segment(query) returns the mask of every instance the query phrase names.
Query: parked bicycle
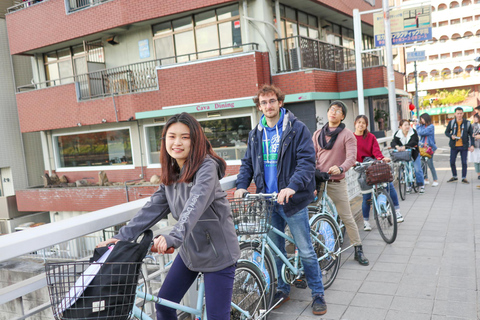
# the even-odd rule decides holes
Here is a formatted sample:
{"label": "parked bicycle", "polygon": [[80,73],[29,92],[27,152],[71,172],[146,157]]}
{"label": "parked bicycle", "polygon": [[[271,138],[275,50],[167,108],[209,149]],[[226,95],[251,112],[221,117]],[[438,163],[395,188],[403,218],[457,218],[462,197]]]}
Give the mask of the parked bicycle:
{"label": "parked bicycle", "polygon": [[[372,204],[374,216],[379,233],[382,238],[386,243],[391,244],[396,240],[397,232],[397,219],[395,211],[395,208],[388,189],[388,181],[377,183],[371,186],[372,198]],[[357,162],[354,168],[361,168],[365,169],[369,167],[377,161],[369,161],[361,163]],[[392,170],[389,165],[387,170]],[[367,182],[368,180],[368,170],[367,172]]]}
{"label": "parked bicycle", "polygon": [[411,149],[407,147],[405,151],[400,151],[392,149],[390,151],[391,156],[393,161],[399,163],[398,172],[398,177],[399,191],[401,199],[405,201],[406,194],[411,192],[412,189],[416,193],[418,192],[419,188],[416,181],[416,176],[413,161],[411,157]]}
{"label": "parked bicycle", "polygon": [[[50,297],[54,318],[58,320],[71,319],[96,319],[109,320],[132,319],[152,320],[151,316],[145,310],[145,303],[150,302],[169,307],[193,315],[196,320],[207,320],[205,304],[205,287],[202,273],[198,273],[197,286],[198,295],[195,307],[191,307],[160,298],[154,295],[147,293],[143,285],[138,285],[138,275],[142,262],[118,262],[90,263],[86,261],[71,262],[52,263],[46,264],[47,285]],[[232,305],[230,315],[231,319],[244,320],[255,320],[266,319],[267,312],[266,287],[265,279],[258,267],[250,261],[244,260],[238,260],[233,286]],[[95,272],[102,268],[103,272],[98,274]],[[95,283],[90,281],[95,278]]]}

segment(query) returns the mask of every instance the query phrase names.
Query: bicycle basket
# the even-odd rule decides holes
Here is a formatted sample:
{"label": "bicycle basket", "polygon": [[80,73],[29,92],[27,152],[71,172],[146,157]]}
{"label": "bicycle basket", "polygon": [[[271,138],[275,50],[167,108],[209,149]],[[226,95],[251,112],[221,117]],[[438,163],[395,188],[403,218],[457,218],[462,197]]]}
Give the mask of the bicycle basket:
{"label": "bicycle basket", "polygon": [[88,319],[127,320],[133,307],[140,268],[142,262],[118,262],[90,263],[86,260],[76,262],[50,263],[46,265],[46,280],[52,308],[55,319]]}
{"label": "bicycle basket", "polygon": [[411,159],[411,149],[408,149],[404,151],[395,151],[391,152],[392,160],[395,161],[410,161]]}
{"label": "bicycle basket", "polygon": [[367,194],[371,193],[372,189],[372,186],[368,185],[366,179],[366,175],[365,170],[361,170],[363,171],[359,172],[359,175],[357,180],[361,190],[360,192],[363,194]]}
{"label": "bicycle basket", "polygon": [[262,234],[268,232],[268,226],[270,223],[274,204],[270,199],[260,198],[249,198],[245,199],[229,199],[237,235]]}
{"label": "bicycle basket", "polygon": [[391,168],[389,164],[381,162],[376,162],[369,166],[366,170],[366,183],[369,185],[373,185],[381,183],[391,182],[393,181],[393,177]]}

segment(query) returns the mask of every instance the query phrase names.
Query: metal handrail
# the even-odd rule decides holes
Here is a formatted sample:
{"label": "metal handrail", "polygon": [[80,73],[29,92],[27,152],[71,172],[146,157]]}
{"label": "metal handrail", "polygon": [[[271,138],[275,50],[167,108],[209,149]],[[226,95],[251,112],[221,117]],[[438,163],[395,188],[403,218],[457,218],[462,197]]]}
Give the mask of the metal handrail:
{"label": "metal handrail", "polygon": [[11,13],[28,7],[34,4],[36,4],[40,2],[49,1],[47,0],[23,0],[22,2],[13,6],[7,8],[7,13]]}
{"label": "metal handrail", "polygon": [[64,84],[77,83],[77,87],[79,100],[86,100],[114,95],[115,94],[126,94],[154,90],[158,88],[156,72],[156,67],[176,63],[187,62],[200,59],[204,55],[217,52],[218,53],[209,57],[223,55],[233,54],[237,52],[224,52],[231,50],[240,48],[250,46],[249,50],[258,50],[258,43],[247,43],[237,46],[232,46],[175,56],[135,63],[127,65],[95,71],[83,74],[77,75],[25,85],[17,87],[17,92],[35,90]]}

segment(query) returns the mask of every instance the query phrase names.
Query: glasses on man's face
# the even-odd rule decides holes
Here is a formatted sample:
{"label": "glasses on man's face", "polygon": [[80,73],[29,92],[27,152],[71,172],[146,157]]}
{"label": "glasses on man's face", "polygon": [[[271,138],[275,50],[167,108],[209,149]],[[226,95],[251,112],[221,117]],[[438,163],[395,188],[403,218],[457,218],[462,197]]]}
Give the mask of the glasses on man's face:
{"label": "glasses on man's face", "polygon": [[331,108],[327,111],[330,112],[332,112],[337,114],[340,115],[343,113],[342,109]]}
{"label": "glasses on man's face", "polygon": [[263,106],[265,106],[269,104],[272,105],[274,104],[279,100],[275,99],[271,99],[267,101],[265,100],[264,100],[259,103]]}

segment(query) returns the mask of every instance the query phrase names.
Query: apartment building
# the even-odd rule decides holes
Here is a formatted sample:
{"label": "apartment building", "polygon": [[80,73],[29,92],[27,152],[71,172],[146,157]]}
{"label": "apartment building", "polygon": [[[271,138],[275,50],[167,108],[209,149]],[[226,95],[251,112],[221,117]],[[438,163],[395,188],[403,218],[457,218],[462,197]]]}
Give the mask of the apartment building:
{"label": "apartment building", "polygon": [[[407,48],[406,51],[425,50],[426,61],[417,61],[417,79],[420,104],[423,108],[422,112],[427,112],[432,115],[435,124],[446,124],[452,118],[456,106],[462,106],[467,113],[472,112],[474,107],[480,104],[480,73],[479,68],[480,58],[480,0],[459,0],[453,1],[431,0],[431,12],[433,32],[433,39],[426,44]],[[445,91],[454,92],[455,90],[460,94],[465,94],[465,101],[449,104],[441,104],[440,100],[445,97]],[[414,62],[407,63],[407,71],[408,79],[407,92],[415,94],[414,67]],[[422,97],[426,98],[422,104]]]}
{"label": "apartment building", "polygon": [[[379,0],[374,8],[364,0],[340,1],[200,0],[193,1],[87,0],[29,0],[9,8],[6,17],[11,56],[31,56],[33,81],[18,84],[16,95],[21,133],[40,133],[45,173],[63,176],[71,183],[81,179],[96,184],[100,170],[105,172],[110,182],[119,182],[120,186],[77,188],[72,187],[28,189],[17,192],[18,206],[24,210],[44,210],[52,213],[52,220],[107,207],[150,195],[157,187],[153,185],[130,185],[141,179],[148,181],[161,170],[159,162],[159,146],[162,128],[169,116],[181,112],[188,112],[198,119],[217,153],[228,162],[227,174],[236,174],[245,151],[248,132],[258,123],[260,115],[251,98],[262,84],[276,84],[286,93],[286,107],[305,123],[312,132],[326,123],[326,111],[331,100],[342,99],[349,108],[345,123],[353,130],[353,118],[358,115],[352,17],[353,7],[363,11],[381,7]],[[380,54],[363,53],[363,67],[365,103],[372,125],[372,131],[389,130],[388,121],[375,121],[375,110],[388,110],[387,72]],[[403,91],[404,75],[395,71],[397,95],[397,119],[408,111],[407,93]],[[372,14],[362,17],[363,46],[367,49],[373,46]]]}

